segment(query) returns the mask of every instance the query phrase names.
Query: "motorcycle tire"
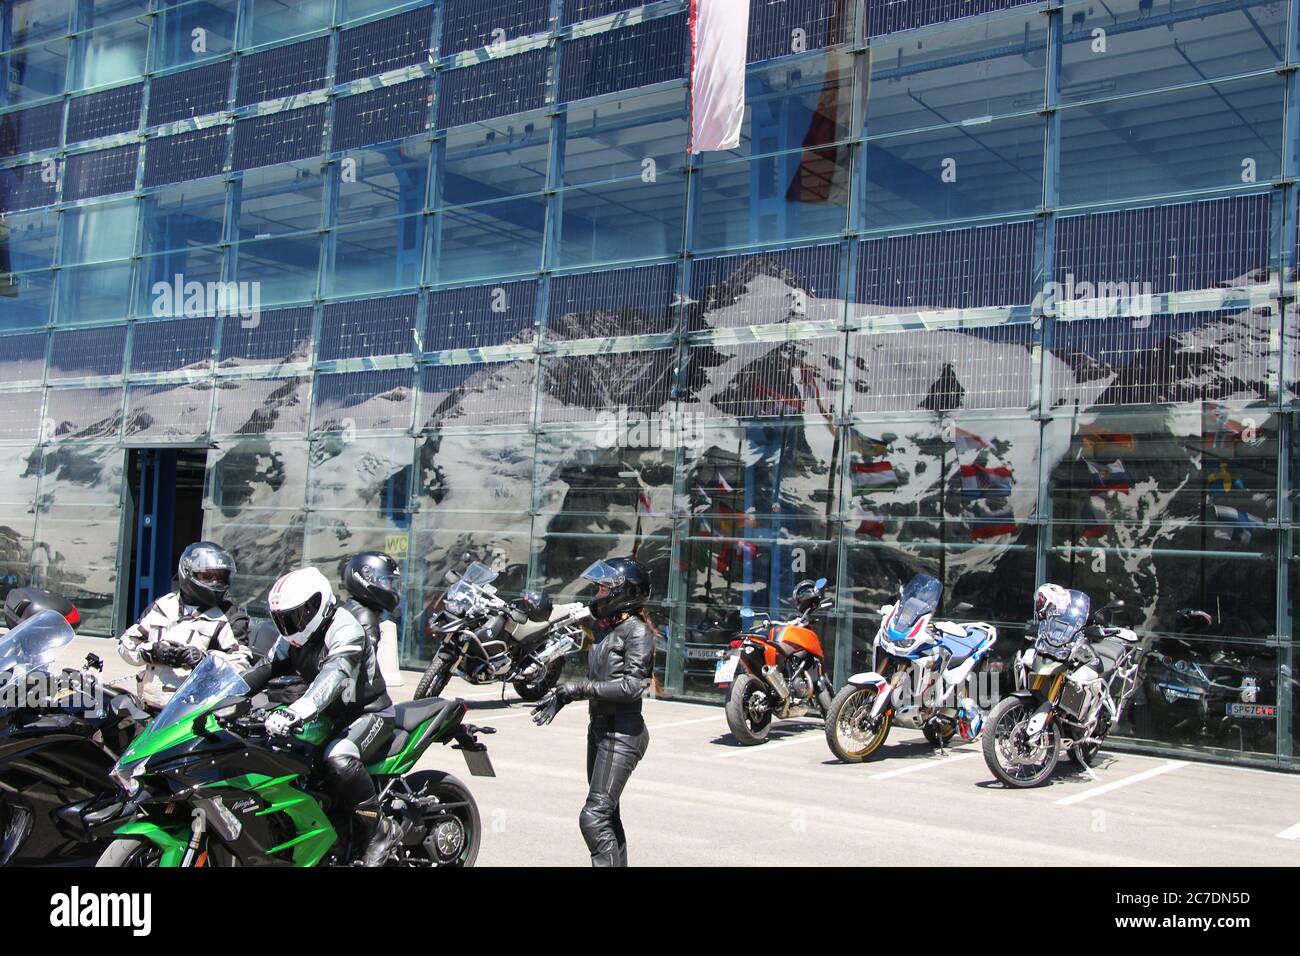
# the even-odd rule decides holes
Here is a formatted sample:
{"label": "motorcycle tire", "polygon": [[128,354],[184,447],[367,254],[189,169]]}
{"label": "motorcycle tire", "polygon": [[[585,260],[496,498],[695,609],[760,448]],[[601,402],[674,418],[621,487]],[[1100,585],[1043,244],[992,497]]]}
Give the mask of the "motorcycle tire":
{"label": "motorcycle tire", "polygon": [[769,707],[763,719],[753,719],[749,705],[749,698],[755,694],[767,694],[762,683],[749,673],[742,673],[732,682],[725,707],[725,712],[728,725],[734,738],[743,746],[752,746],[762,744],[768,737],[772,722],[772,715]]}
{"label": "motorcycle tire", "polygon": [[1018,789],[1026,789],[1040,785],[1050,777],[1059,758],[1060,750],[1060,737],[1054,730],[1048,731],[1050,742],[1043,766],[1038,772],[1028,777],[1017,777],[1004,768],[997,748],[999,726],[1015,708],[1027,710],[1023,701],[1015,697],[1005,697],[992,709],[985,723],[982,739],[982,749],[987,766],[1004,785]]}
{"label": "motorcycle tire", "polygon": [[949,725],[941,732],[936,732],[928,726],[922,728],[923,734],[928,742],[935,746],[946,745],[951,741],[956,734],[956,727]]}
{"label": "motorcycle tire", "polygon": [[136,838],[120,838],[113,841],[108,845],[95,864],[95,868],[138,868],[159,866],[161,856],[161,852],[156,845],[147,840]]}
{"label": "motorcycle tire", "polygon": [[444,867],[472,867],[476,861],[481,845],[482,832],[479,809],[468,787],[454,775],[439,771],[427,771],[412,774],[404,779],[418,798],[436,796],[439,802],[452,805],[448,813],[454,820],[443,818],[417,847],[429,865]]}
{"label": "motorcycle tire", "polygon": [[541,677],[531,683],[518,680],[512,682],[512,686],[518,696],[523,700],[529,702],[535,702],[540,700],[555,687],[559,680],[565,659],[561,657],[550,664]]}
{"label": "motorcycle tire", "polygon": [[450,678],[450,663],[436,655],[424,673],[415,690],[413,699],[418,700],[439,697],[445,688]]}
{"label": "motorcycle tire", "polygon": [[876,688],[847,685],[836,696],[832,702],[825,723],[825,732],[828,745],[833,755],[842,762],[857,763],[865,761],[878,752],[888,735],[892,721],[892,710],[886,709],[876,730],[860,745],[856,745],[849,740],[847,735],[852,731],[850,724],[861,709],[873,707],[877,692]]}

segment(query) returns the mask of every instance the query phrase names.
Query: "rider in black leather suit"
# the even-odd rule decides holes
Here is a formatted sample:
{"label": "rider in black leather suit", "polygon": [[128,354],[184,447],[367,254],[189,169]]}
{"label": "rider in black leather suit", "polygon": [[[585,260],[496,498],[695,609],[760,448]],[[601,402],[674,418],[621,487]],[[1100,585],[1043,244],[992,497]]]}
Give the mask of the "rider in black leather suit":
{"label": "rider in black leather suit", "polygon": [[626,840],[619,810],[620,797],[631,774],[647,750],[650,738],[642,716],[642,696],[651,683],[654,652],[653,635],[638,614],[651,593],[648,573],[639,563],[627,557],[595,562],[582,576],[600,588],[590,607],[596,626],[596,640],[590,652],[587,680],[562,683],[536,706],[533,719],[539,726],[550,722],[561,707],[575,700],[588,699],[590,720],[587,753],[587,774],[590,790],[579,817],[581,831],[590,851],[593,866],[628,866]]}

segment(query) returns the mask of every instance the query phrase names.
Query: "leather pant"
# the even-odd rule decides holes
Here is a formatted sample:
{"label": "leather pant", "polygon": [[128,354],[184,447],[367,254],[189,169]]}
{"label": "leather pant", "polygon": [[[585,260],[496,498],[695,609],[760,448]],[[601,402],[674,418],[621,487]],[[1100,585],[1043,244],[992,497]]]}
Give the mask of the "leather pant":
{"label": "leather pant", "polygon": [[615,715],[593,715],[588,729],[587,770],[589,794],[580,814],[580,827],[590,853],[593,867],[627,866],[627,848],[619,807],[620,798],[628,779],[648,748],[649,734],[640,712]]}

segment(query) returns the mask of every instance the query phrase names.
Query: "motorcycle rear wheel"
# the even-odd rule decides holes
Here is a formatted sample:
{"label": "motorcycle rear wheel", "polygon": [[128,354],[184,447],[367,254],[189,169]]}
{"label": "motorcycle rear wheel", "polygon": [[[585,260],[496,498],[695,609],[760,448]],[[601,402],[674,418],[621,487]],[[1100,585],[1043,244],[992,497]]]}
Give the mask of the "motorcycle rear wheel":
{"label": "motorcycle rear wheel", "polygon": [[764,706],[754,699],[755,695],[766,696],[767,692],[762,683],[749,673],[742,673],[732,682],[725,707],[727,722],[733,736],[741,745],[750,746],[762,744],[768,737],[772,722],[771,706]]}
{"label": "motorcycle rear wheel", "polygon": [[414,846],[405,847],[404,865],[450,867],[472,867],[476,861],[481,845],[481,825],[478,807],[467,786],[453,775],[439,771],[426,771],[407,776],[406,782],[417,798],[436,797],[439,804],[450,804],[446,811],[429,813],[424,840]]}
{"label": "motorcycle rear wheel", "polygon": [[1047,780],[1058,762],[1060,750],[1060,739],[1054,727],[1049,724],[1043,731],[1045,741],[1042,745],[1041,761],[1031,765],[1016,763],[1009,759],[1012,749],[1023,750],[1028,744],[1027,738],[1022,740],[1016,736],[1024,737],[1024,728],[1033,713],[1019,697],[1005,697],[990,712],[983,734],[982,750],[988,767],[1000,781],[1009,787],[1020,789],[1035,787]]}
{"label": "motorcycle rear wheel", "polygon": [[563,668],[564,658],[560,657],[551,663],[539,678],[530,683],[518,680],[512,682],[512,687],[522,700],[532,702],[540,700],[555,687],[558,682]]}
{"label": "motorcycle rear wheel", "polygon": [[892,721],[892,711],[887,707],[874,730],[866,728],[863,721],[873,708],[877,698],[877,688],[848,685],[839,692],[832,702],[825,723],[825,732],[829,749],[840,761],[852,763],[865,761],[876,753],[887,738]]}

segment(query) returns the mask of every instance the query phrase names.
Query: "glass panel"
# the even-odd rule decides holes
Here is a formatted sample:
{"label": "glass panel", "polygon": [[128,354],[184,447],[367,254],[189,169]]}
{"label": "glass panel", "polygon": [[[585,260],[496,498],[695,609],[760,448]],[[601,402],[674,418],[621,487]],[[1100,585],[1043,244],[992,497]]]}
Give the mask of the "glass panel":
{"label": "glass panel", "polygon": [[786,342],[701,345],[689,349],[686,396],[678,410],[684,427],[698,418],[726,416],[773,419],[807,414],[833,420],[843,389],[843,338],[836,336]]}
{"label": "glass panel", "polygon": [[[167,6],[156,14],[152,40],[152,62],[154,71],[199,62],[205,59],[230,53],[235,45],[236,22],[239,0],[196,0],[189,2]],[[154,95],[155,85],[151,90],[151,102]]]}
{"label": "glass panel", "polygon": [[280,0],[246,0],[243,21],[242,48],[252,47],[328,28],[332,22],[334,0],[296,0],[291,5]]}
{"label": "glass panel", "polygon": [[131,294],[132,264],[128,261],[67,268],[58,273],[58,299],[56,325],[99,323],[125,317],[130,308]]}
{"label": "glass panel", "polygon": [[450,427],[513,424],[527,424],[532,420],[536,363],[532,358],[515,361],[426,366],[421,373],[421,429]]}
{"label": "glass panel", "polygon": [[[326,272],[322,292],[326,296],[350,295],[413,288],[419,284],[423,259],[423,248],[426,222],[422,213],[417,215],[336,229],[331,233],[333,262]],[[406,351],[411,348],[408,329]]]}
{"label": "glass panel", "polygon": [[[7,441],[38,441],[42,439],[43,423],[42,416],[44,393],[38,389],[28,391],[14,391],[0,392],[0,437]],[[39,381],[40,372],[36,372],[36,380]],[[7,345],[9,341],[1,340]]]}
{"label": "glass panel", "polygon": [[245,172],[236,193],[237,203],[234,236],[238,239],[257,239],[315,229],[321,225],[325,182],[320,159],[311,159],[303,162],[271,166]]}
{"label": "glass panel", "polygon": [[703,167],[696,178],[695,223],[697,249],[713,250],[770,242],[840,235],[846,229],[849,193],[850,148],[834,147]]}
{"label": "glass panel", "polygon": [[715,328],[748,327],[804,320],[844,321],[844,301],[839,292],[842,282],[842,248],[838,243],[813,247],[776,251],[747,256],[728,256],[696,260],[691,271],[691,305],[688,312],[688,330],[693,331]]}
{"label": "glass panel", "polygon": [[158,318],[169,317],[211,315],[219,311],[252,312],[257,304],[258,287],[222,285],[225,251],[219,247],[194,247],[142,258],[139,267],[139,290],[135,314]]}
{"label": "glass panel", "polygon": [[546,186],[551,123],[548,117],[538,114],[482,122],[456,128],[446,134],[445,150],[441,158],[439,205],[464,205],[538,191]]}
{"label": "glass panel", "polygon": [[1064,12],[1061,101],[1067,103],[1150,89],[1183,85],[1272,67],[1285,59],[1286,5],[1257,0],[1224,5],[1204,0],[1183,3],[1172,0],[1119,0],[1103,10],[1079,2],[1066,5]]}
{"label": "glass panel", "polygon": [[666,89],[643,95],[633,95],[574,104],[566,111],[563,181],[566,186],[668,172],[685,165],[689,129],[688,104],[681,89]]}
{"label": "glass panel", "polygon": [[209,381],[189,384],[153,386],[133,386],[128,391],[124,438],[133,441],[159,441],[194,440],[204,437],[208,431],[213,391],[212,385]]}
{"label": "glass panel", "polygon": [[1281,173],[1283,149],[1283,107],[1286,83],[1278,76],[1203,85],[1189,89],[1122,99],[1061,110],[1061,203],[1070,205],[1268,181]]}
{"label": "glass panel", "polygon": [[871,46],[871,81],[864,130],[872,135],[920,129],[997,115],[1039,110],[1045,101],[1048,20],[1033,10],[1023,13],[964,20],[939,29],[873,40]]}
{"label": "glass panel", "polygon": [[636,352],[612,352],[589,355],[565,355],[547,356],[542,359],[539,406],[539,419],[548,422],[609,422],[611,414],[658,420],[670,399],[676,354],[672,349]]}
{"label": "glass panel", "polygon": [[421,516],[445,514],[456,512],[492,514],[502,516],[493,523],[525,516],[533,506],[533,437],[525,432],[495,431],[491,432],[447,432],[425,436],[419,440],[417,456],[420,478],[417,494]]}
{"label": "glass panel", "polygon": [[310,407],[309,390],[310,380],[306,378],[282,378],[260,379],[228,378],[216,382],[217,413],[213,430],[214,435],[266,435],[303,434],[307,432]]}
{"label": "glass panel", "polygon": [[70,15],[74,0],[11,0],[12,34],[11,46],[15,48],[68,34],[70,27]]}
{"label": "glass panel", "polygon": [[[35,524],[35,505],[41,453],[39,448],[6,446],[0,448],[0,550],[0,594],[7,596],[9,589],[30,585],[33,571],[32,553]],[[9,421],[9,402],[6,398],[3,408],[6,413],[0,421]],[[31,417],[39,416],[39,402]],[[10,393],[10,397],[22,393]]]}
{"label": "glass panel", "polygon": [[307,505],[333,512],[359,512],[363,527],[379,527],[387,523],[400,523],[404,518],[413,470],[414,450],[411,437],[346,439],[342,436],[329,436],[312,441],[311,465],[307,485]]}
{"label": "glass panel", "polygon": [[257,283],[262,305],[305,301],[312,298],[316,292],[320,252],[322,241],[320,235],[309,234],[241,242],[235,246],[236,275],[239,282]]}
{"label": "glass panel", "polygon": [[198,182],[189,182],[167,188],[148,194],[143,201],[142,217],[144,234],[143,247],[145,254],[192,247],[214,246],[222,240],[226,197],[226,184],[217,178]]}
{"label": "glass panel", "polygon": [[656,182],[646,182],[639,178],[614,183],[571,188],[560,193],[558,200],[562,214],[558,255],[553,264],[565,268],[622,260],[666,258],[676,255],[682,247],[687,189],[685,176],[675,171],[660,174]]}
{"label": "glass panel", "polygon": [[436,241],[431,243],[429,272],[441,284],[452,284],[482,278],[523,274],[540,269],[546,216],[546,201],[540,195],[513,200],[445,210],[435,216],[431,228],[437,231]]}
{"label": "glass panel", "polygon": [[444,6],[441,41],[439,51],[444,57],[455,53],[546,31],[550,25],[548,6],[529,0],[447,0]]}
{"label": "glass panel", "polygon": [[0,56],[0,81],[6,86],[3,101],[9,104],[23,103],[61,94],[65,89],[65,81],[70,43],[66,40],[58,40],[38,46],[32,46]]}
{"label": "glass panel", "polygon": [[79,89],[108,85],[141,76],[145,71],[149,31],[147,20],[128,19],[78,36],[74,42],[73,86]]}
{"label": "glass panel", "polygon": [[30,272],[18,274],[11,273],[0,277],[0,327],[5,330],[46,326],[50,321],[51,302],[53,298],[54,272]]}
{"label": "glass panel", "polygon": [[0,214],[52,204],[56,201],[56,192],[58,185],[58,169],[56,161],[48,160],[44,162],[0,169]]}
{"label": "glass panel", "polygon": [[67,210],[63,218],[61,263],[72,264],[126,258],[134,253],[138,216],[138,205],[133,201],[83,206]]}
{"label": "glass panel", "polygon": [[427,141],[409,139],[404,141],[363,149],[350,150],[345,158],[354,163],[344,175],[345,164],[341,162],[334,165],[337,188],[336,221],[340,224],[367,222],[416,213],[425,207],[427,192],[431,146]]}
{"label": "glass panel", "polygon": [[55,241],[59,217],[51,208],[30,214],[6,216],[0,223],[0,272],[14,272],[50,267],[54,259]]}
{"label": "glass panel", "polygon": [[864,199],[860,213],[864,229],[870,229],[973,218],[1019,211],[1033,211],[1043,203],[1045,123],[1037,116],[997,120],[869,141],[866,145]]}

